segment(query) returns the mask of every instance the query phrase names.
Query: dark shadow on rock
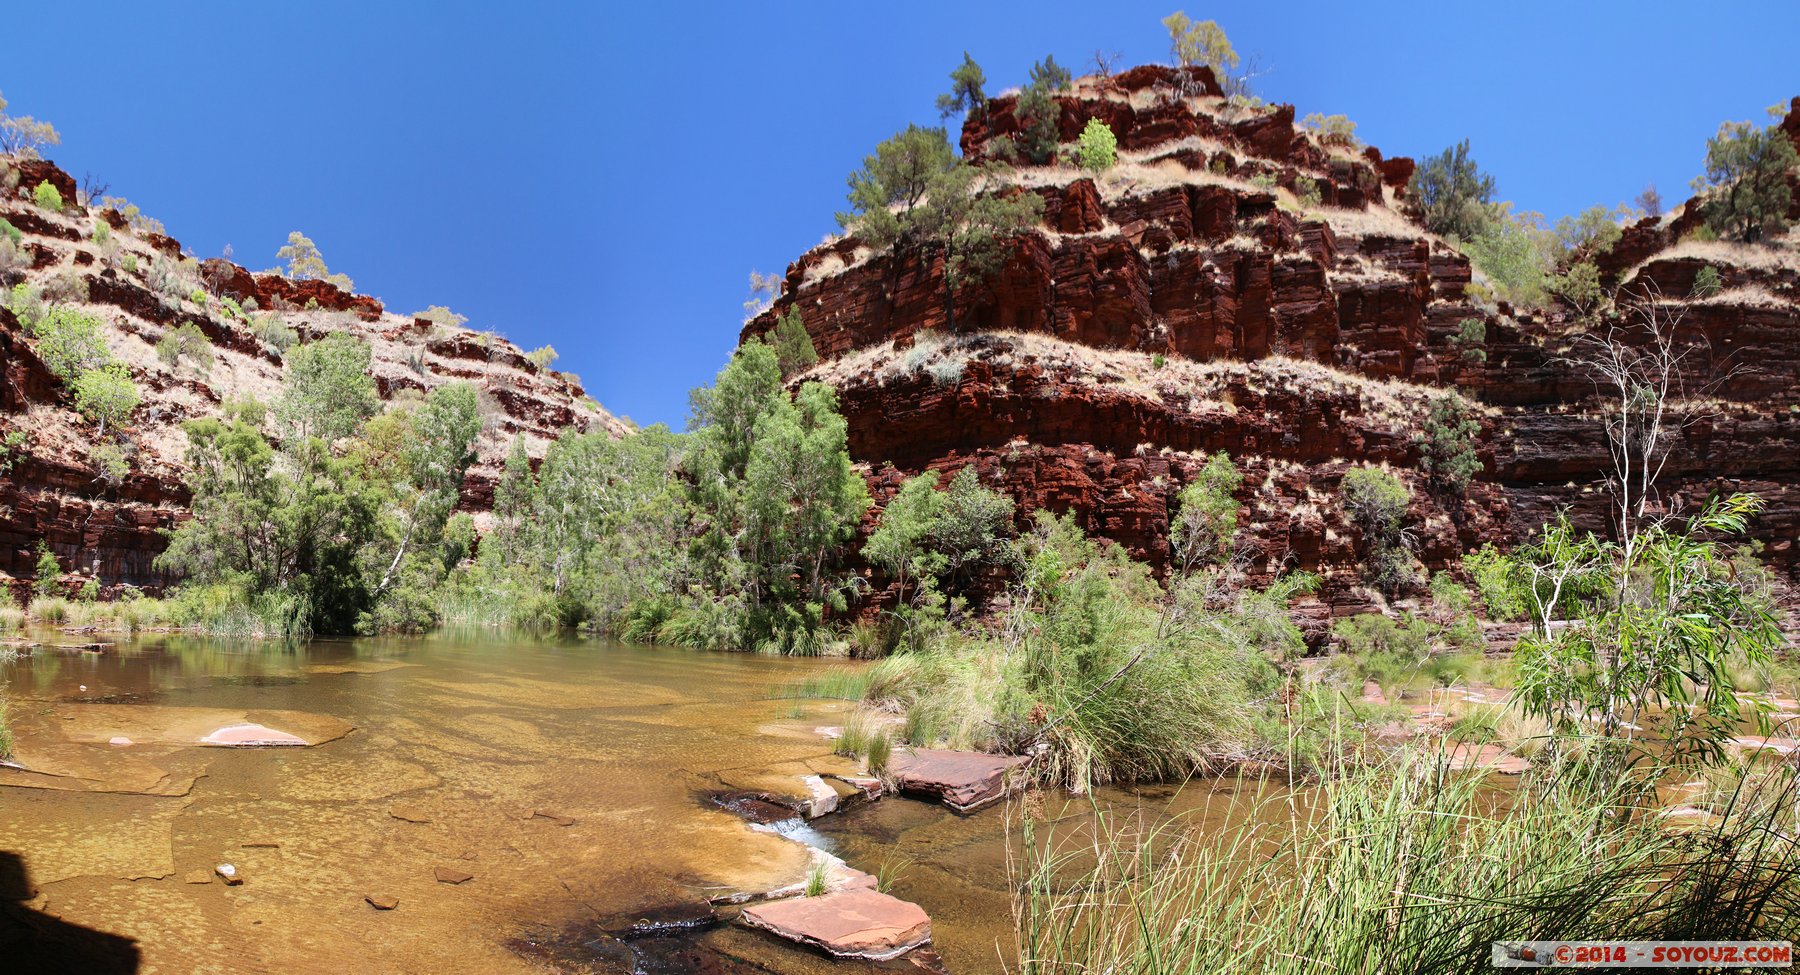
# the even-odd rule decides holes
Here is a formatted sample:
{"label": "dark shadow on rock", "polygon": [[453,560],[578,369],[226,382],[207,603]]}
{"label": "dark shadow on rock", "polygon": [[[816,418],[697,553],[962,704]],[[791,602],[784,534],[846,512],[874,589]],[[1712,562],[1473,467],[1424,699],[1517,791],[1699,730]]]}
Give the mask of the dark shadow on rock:
{"label": "dark shadow on rock", "polygon": [[0,961],[0,969],[19,975],[128,975],[139,970],[141,953],[133,939],[71,924],[27,905],[37,895],[21,854],[0,850]]}

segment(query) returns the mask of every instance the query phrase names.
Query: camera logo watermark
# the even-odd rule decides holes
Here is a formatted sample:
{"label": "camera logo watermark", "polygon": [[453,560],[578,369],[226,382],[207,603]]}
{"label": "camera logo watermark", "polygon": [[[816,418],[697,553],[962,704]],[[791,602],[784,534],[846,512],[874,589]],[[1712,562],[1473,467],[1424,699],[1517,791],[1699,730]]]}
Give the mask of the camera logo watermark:
{"label": "camera logo watermark", "polygon": [[1492,962],[1495,967],[1510,968],[1707,968],[1720,967],[1785,969],[1792,967],[1792,943],[1783,941],[1524,941],[1520,942],[1493,942]]}

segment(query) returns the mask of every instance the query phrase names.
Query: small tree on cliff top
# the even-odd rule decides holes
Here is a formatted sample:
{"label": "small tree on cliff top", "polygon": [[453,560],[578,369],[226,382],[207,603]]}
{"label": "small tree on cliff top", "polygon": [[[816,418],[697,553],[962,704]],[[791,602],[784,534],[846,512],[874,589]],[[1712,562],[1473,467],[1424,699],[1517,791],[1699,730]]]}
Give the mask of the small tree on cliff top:
{"label": "small tree on cliff top", "polygon": [[1409,209],[1434,233],[1467,241],[1475,237],[1490,220],[1488,205],[1495,193],[1495,182],[1492,176],[1482,172],[1470,155],[1467,139],[1439,154],[1425,159],[1414,173],[1408,185]]}
{"label": "small tree on cliff top", "polygon": [[953,155],[944,128],[911,126],[881,144],[849,178],[851,212],[837,214],[840,223],[877,249],[891,248],[896,253],[943,254],[945,270],[945,308],[947,324],[954,326],[954,291],[966,282],[984,279],[1005,261],[1011,236],[1039,221],[1043,200],[1035,193],[1008,191],[997,168],[970,166]]}
{"label": "small tree on cliff top", "polygon": [[947,119],[957,114],[967,112],[971,117],[980,118],[985,112],[987,100],[984,89],[985,75],[980,66],[965,51],[963,63],[950,73],[952,84],[950,91],[937,97],[936,105],[941,117]]}
{"label": "small tree on cliff top", "polygon": [[1730,236],[1751,242],[1782,235],[1787,229],[1786,213],[1792,199],[1787,176],[1800,162],[1789,135],[1776,125],[1760,128],[1749,122],[1729,122],[1722,124],[1716,136],[1708,142],[1705,174],[1694,182],[1695,191],[1705,195],[1702,212],[1708,228],[1721,236]]}

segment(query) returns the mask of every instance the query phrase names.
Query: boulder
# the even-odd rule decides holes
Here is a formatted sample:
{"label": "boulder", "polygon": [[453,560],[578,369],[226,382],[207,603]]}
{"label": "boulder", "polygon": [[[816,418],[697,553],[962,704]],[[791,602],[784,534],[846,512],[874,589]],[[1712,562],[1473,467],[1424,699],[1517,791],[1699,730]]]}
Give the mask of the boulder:
{"label": "boulder", "polygon": [[746,907],[741,916],[744,923],[788,940],[814,947],[837,957],[876,960],[892,959],[931,941],[930,919],[918,905],[866,888],[856,888],[814,897],[803,897]]}
{"label": "boulder", "polygon": [[235,865],[228,863],[216,865],[213,871],[229,886],[236,886],[242,884],[244,879],[241,871]]}
{"label": "boulder", "polygon": [[956,812],[967,813],[998,800],[1006,794],[1008,772],[1026,762],[1024,757],[946,750],[915,749],[895,754],[889,764],[889,770],[901,792],[925,796],[941,802]]}

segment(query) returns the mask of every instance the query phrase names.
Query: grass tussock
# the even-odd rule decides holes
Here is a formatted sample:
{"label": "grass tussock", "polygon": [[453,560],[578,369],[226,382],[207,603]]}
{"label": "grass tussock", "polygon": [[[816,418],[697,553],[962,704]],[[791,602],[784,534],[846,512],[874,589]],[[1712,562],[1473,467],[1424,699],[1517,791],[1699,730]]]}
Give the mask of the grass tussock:
{"label": "grass tussock", "polygon": [[1025,820],[1025,851],[1013,858],[1019,970],[1037,975],[1108,971],[1142,973],[1487,972],[1493,942],[1544,939],[1791,939],[1800,915],[1800,844],[1794,839],[1794,772],[1791,768],[1740,791],[1717,819],[1700,829],[1671,829],[1651,808],[1588,782],[1545,779],[1500,796],[1482,777],[1447,773],[1441,752],[1405,751],[1321,784],[1316,791],[1270,797],[1226,830],[1194,831],[1184,819],[1151,828],[1102,812],[1094,830],[1078,833]]}

